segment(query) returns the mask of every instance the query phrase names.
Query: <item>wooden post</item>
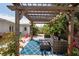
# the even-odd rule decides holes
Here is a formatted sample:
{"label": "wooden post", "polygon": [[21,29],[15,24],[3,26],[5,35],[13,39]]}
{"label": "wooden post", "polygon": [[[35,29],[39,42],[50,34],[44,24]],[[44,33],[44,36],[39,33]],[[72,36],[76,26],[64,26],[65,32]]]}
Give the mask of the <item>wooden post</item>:
{"label": "wooden post", "polygon": [[20,11],[18,10],[16,10],[15,13],[15,31],[17,38],[15,39],[16,49],[15,47],[16,51],[16,56],[20,55],[19,54],[19,39],[20,27],[20,19],[21,19],[20,15]]}
{"label": "wooden post", "polygon": [[73,39],[74,27],[73,19],[74,15],[73,17],[73,12],[69,12],[68,17],[69,15],[68,24],[69,22],[68,29],[69,32],[68,37],[68,50],[67,51],[69,56],[73,55],[72,54],[73,49],[73,45],[72,42],[73,44]]}
{"label": "wooden post", "polygon": [[30,31],[31,37],[32,40],[33,38],[33,21],[31,21]]}

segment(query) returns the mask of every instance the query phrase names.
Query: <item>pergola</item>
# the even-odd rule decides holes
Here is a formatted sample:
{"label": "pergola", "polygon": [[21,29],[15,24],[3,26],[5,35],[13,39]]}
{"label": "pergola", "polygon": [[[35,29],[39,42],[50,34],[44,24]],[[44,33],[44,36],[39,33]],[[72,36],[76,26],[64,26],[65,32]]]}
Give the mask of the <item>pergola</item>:
{"label": "pergola", "polygon": [[[73,19],[75,18],[73,18],[75,11],[76,13],[79,9],[78,7],[73,7],[65,6],[61,7],[63,6],[56,6],[55,4],[49,3],[13,3],[13,5],[9,5],[8,8],[13,11],[15,11],[15,29],[16,35],[19,35],[19,22],[22,17],[23,16],[24,16],[30,20],[31,21],[31,25],[32,27],[33,23],[37,23],[41,24],[45,23],[49,23],[49,21],[53,19],[55,16],[61,12],[62,12],[68,15],[68,18],[67,16],[69,24],[68,27],[69,32],[68,37],[68,55],[72,55],[72,50],[73,46],[72,48],[73,36],[73,32],[74,28]],[[16,45],[17,49],[17,53],[15,54],[18,54],[19,49],[18,51],[19,42],[18,44],[19,41],[18,40],[16,41],[17,47]]]}

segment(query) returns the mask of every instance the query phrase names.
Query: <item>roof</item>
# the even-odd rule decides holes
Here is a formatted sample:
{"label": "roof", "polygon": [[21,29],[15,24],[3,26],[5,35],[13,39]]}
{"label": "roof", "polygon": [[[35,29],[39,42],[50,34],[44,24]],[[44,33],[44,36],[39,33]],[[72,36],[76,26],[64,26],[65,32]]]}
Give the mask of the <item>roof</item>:
{"label": "roof", "polygon": [[[12,23],[14,24],[15,22],[10,21],[6,19],[0,18],[0,22],[1,21],[5,22],[3,21],[7,22]],[[25,23],[19,23],[22,25],[27,25],[25,24],[29,25],[31,24]]]}
{"label": "roof", "polygon": [[11,23],[14,23],[10,21],[2,18],[0,18],[0,22],[1,21],[5,22],[3,21]]}

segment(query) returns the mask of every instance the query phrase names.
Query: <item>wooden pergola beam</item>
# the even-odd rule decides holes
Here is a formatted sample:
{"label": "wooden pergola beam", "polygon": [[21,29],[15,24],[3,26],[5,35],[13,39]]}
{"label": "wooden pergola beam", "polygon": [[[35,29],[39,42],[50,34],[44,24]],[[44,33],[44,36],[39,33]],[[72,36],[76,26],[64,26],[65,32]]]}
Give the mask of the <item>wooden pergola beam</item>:
{"label": "wooden pergola beam", "polygon": [[64,7],[58,6],[60,7],[56,6],[18,6],[16,9],[16,6],[13,6],[11,5],[6,7],[10,8],[8,9],[14,10],[12,11],[19,9],[17,10],[21,10],[34,11],[55,11],[53,12],[59,11],[59,12],[71,10],[71,11],[74,10],[79,10],[79,8],[73,7]]}
{"label": "wooden pergola beam", "polygon": [[26,19],[27,18],[31,21],[47,21],[47,22],[51,20],[53,17],[54,16],[48,17],[45,16],[44,18],[42,18],[43,16],[42,17],[40,16],[38,17],[33,15],[32,17],[28,15],[25,15]]}
{"label": "wooden pergola beam", "polygon": [[40,21],[41,22],[46,21],[47,22],[51,20],[52,19],[45,19],[47,20],[43,19],[32,19],[34,20],[30,19],[33,21]]}
{"label": "wooden pergola beam", "polygon": [[41,17],[39,16],[38,18],[37,16],[35,17],[36,16],[32,17],[30,15],[29,19],[30,17],[33,21],[33,19],[37,19],[38,21],[38,19],[42,20],[43,18],[43,20],[48,19],[46,20],[51,19],[54,17],[50,16],[52,17],[43,17],[45,16]]}
{"label": "wooden pergola beam", "polygon": [[53,17],[43,17],[45,18],[40,17],[36,17],[26,16],[26,18],[27,18],[31,21],[48,21],[46,22],[50,21]]}
{"label": "wooden pergola beam", "polygon": [[49,24],[49,21],[33,21],[34,24]]}
{"label": "wooden pergola beam", "polygon": [[30,14],[58,14],[59,12],[60,11],[54,12],[56,11],[28,11],[25,13]]}

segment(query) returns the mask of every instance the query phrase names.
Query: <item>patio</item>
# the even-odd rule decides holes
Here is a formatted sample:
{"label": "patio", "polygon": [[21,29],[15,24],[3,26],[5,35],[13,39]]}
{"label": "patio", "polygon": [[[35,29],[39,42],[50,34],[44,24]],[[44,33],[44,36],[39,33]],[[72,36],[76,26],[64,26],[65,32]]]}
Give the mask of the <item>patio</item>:
{"label": "patio", "polygon": [[[31,22],[31,27],[30,25],[31,31],[31,33],[29,34],[33,35],[32,31],[34,30],[32,28],[33,24],[39,23],[40,24],[46,24],[44,23],[49,24],[51,24],[49,22],[51,21],[49,20],[56,21],[55,19],[57,14],[64,13],[66,16],[69,24],[68,27],[68,33],[69,31],[68,38],[68,50],[67,51],[68,55],[72,55],[72,51],[73,45],[72,47],[73,37],[73,32],[74,28],[73,19],[75,18],[73,18],[75,11],[76,13],[79,9],[76,7],[72,6],[68,6],[66,5],[62,7],[63,6],[56,6],[51,3],[50,4],[48,3],[33,3],[35,4],[31,3],[13,3],[13,5],[8,6],[9,9],[13,11],[15,11],[15,24],[16,36],[20,35],[19,34],[19,22],[22,17],[23,16],[24,16],[30,20]],[[16,50],[17,48],[16,55],[18,55],[18,50],[19,52],[18,46],[18,42],[15,44],[17,45]],[[33,43],[36,44],[35,46],[34,44],[34,48],[37,44],[37,47],[39,47],[37,43]],[[40,49],[36,50],[36,53],[37,51],[40,55],[40,52],[38,52],[39,50]],[[34,53],[32,51],[29,53]],[[27,47],[28,48],[30,45],[27,46]],[[33,38],[33,36],[30,37]],[[30,49],[32,47],[31,45]],[[26,48],[25,46],[24,50]],[[30,41],[33,42],[35,41]],[[26,52],[21,52],[24,53]]]}

